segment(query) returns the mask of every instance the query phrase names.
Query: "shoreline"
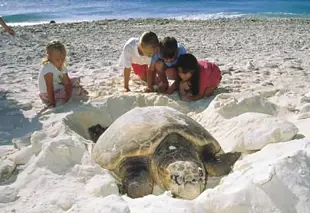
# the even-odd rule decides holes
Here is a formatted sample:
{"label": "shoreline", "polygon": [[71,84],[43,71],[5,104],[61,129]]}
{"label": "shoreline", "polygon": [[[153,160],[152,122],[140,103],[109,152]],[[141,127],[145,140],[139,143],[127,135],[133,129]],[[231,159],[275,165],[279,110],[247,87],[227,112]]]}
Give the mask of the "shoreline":
{"label": "shoreline", "polygon": [[[226,22],[268,22],[305,22],[310,22],[310,14],[304,17],[274,17],[252,16],[244,16],[227,18],[223,17],[221,18],[199,19],[192,19],[194,20],[189,19],[167,18],[130,18],[124,19],[112,18],[93,20],[76,20],[64,21],[56,22],[56,24],[71,24],[84,23],[117,22],[160,22],[165,21],[177,23],[191,23],[193,22],[198,23],[213,22],[217,23]],[[25,22],[6,22],[10,25],[16,27],[32,26],[45,25],[49,25],[51,20],[50,21],[32,22],[28,24]]]}

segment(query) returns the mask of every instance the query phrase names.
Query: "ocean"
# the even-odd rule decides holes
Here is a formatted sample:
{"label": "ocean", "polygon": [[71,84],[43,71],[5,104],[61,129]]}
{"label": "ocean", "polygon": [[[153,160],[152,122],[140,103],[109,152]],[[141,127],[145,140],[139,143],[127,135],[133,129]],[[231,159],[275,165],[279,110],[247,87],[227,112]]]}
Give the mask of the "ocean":
{"label": "ocean", "polygon": [[0,14],[5,20],[5,21],[14,25],[23,24],[45,23],[54,20],[57,22],[66,22],[92,20],[111,19],[146,18],[168,18],[183,19],[200,20],[222,18],[232,18],[245,16],[272,17],[287,17],[310,18],[310,0],[0,0]]}
{"label": "ocean", "polygon": [[112,19],[145,18],[168,18],[183,19],[200,20],[222,18],[232,18],[245,16],[274,17],[296,17],[301,18],[303,17],[310,18],[310,0],[240,0],[100,0],[21,0],[0,0],[0,14],[5,20],[5,21],[14,25],[23,24],[45,23],[54,20],[57,22],[67,22],[91,20]]}

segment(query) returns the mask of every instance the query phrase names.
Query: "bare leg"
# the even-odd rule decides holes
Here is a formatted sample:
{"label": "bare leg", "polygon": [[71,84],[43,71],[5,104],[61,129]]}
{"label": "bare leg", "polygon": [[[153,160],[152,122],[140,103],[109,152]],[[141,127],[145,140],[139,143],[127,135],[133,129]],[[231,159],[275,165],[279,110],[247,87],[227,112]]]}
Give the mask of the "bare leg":
{"label": "bare leg", "polygon": [[168,89],[169,85],[165,70],[166,70],[166,66],[163,61],[159,60],[155,63],[155,70],[158,75],[159,79],[161,83],[162,84],[160,89],[159,89],[161,93],[166,93],[167,89]]}
{"label": "bare leg", "polygon": [[178,78],[177,72],[176,68],[166,68],[165,72],[168,79],[170,80],[174,80],[174,84],[173,82],[169,87],[166,92],[167,94],[171,94],[175,91],[178,86],[175,84],[178,84],[179,83]]}
{"label": "bare leg", "polygon": [[[239,158],[241,154],[240,152],[236,152],[232,153],[226,153],[210,158],[206,157],[204,160],[204,164],[209,176],[214,176],[218,177],[226,175],[230,172],[232,167]],[[207,153],[204,154],[207,155]]]}
{"label": "bare leg", "polygon": [[135,75],[135,79],[146,82],[147,84],[147,73],[143,73],[145,74]]}
{"label": "bare leg", "polygon": [[138,75],[138,78],[143,81],[146,82],[147,82],[147,73],[142,74],[144,75]]}
{"label": "bare leg", "polygon": [[178,77],[176,68],[166,68],[165,72],[168,79],[173,80],[177,80]]}

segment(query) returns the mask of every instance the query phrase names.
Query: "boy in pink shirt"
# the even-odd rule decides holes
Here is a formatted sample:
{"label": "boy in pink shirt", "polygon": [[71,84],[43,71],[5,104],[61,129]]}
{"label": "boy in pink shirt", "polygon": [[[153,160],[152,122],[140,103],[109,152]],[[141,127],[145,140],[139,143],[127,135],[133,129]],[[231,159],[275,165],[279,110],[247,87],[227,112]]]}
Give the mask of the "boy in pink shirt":
{"label": "boy in pink shirt", "polygon": [[121,55],[119,61],[119,65],[123,68],[124,72],[124,88],[126,92],[130,91],[129,87],[129,83],[131,68],[134,72],[142,81],[147,81],[147,74],[151,60],[151,58],[158,47],[159,46],[159,42],[158,38],[156,34],[152,32],[144,32],[140,38],[130,38],[125,44]]}

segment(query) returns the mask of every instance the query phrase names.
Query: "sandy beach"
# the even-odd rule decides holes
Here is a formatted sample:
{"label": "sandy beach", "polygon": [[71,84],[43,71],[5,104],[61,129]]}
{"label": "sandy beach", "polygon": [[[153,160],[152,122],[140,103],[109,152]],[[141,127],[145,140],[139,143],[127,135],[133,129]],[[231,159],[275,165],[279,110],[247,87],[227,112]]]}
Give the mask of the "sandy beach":
{"label": "sandy beach", "polygon": [[[14,27],[17,35],[12,37],[4,33],[0,34],[0,150],[1,163],[0,170],[13,175],[10,179],[0,183],[0,212],[125,212],[138,213],[142,212],[229,213],[257,212],[298,213],[310,212],[310,65],[310,19],[245,19],[239,18],[202,21],[186,21],[150,19],[108,20],[88,22],[38,25]],[[218,186],[212,189],[208,189],[193,201],[184,201],[172,198],[168,192],[157,196],[152,195],[138,199],[132,199],[119,195],[115,182],[109,173],[93,162],[85,144],[91,143],[85,131],[90,125],[98,123],[108,126],[121,115],[136,106],[162,106],[170,106],[192,117],[210,132],[220,143],[224,151],[239,151],[244,153],[237,162],[231,174],[223,178]],[[131,37],[139,37],[143,31],[153,30],[159,37],[173,36],[199,59],[205,59],[217,63],[222,71],[223,79],[214,96],[196,102],[188,103],[181,101],[176,93],[172,95],[144,94],[145,84],[131,76],[130,87],[132,92],[124,93],[122,71],[118,66],[118,60],[125,42]],[[73,100],[59,108],[46,110],[38,97],[37,78],[46,43],[53,39],[58,39],[67,45],[69,73],[80,76],[82,85],[90,92],[90,100]],[[12,147],[12,139],[16,146]]]}

